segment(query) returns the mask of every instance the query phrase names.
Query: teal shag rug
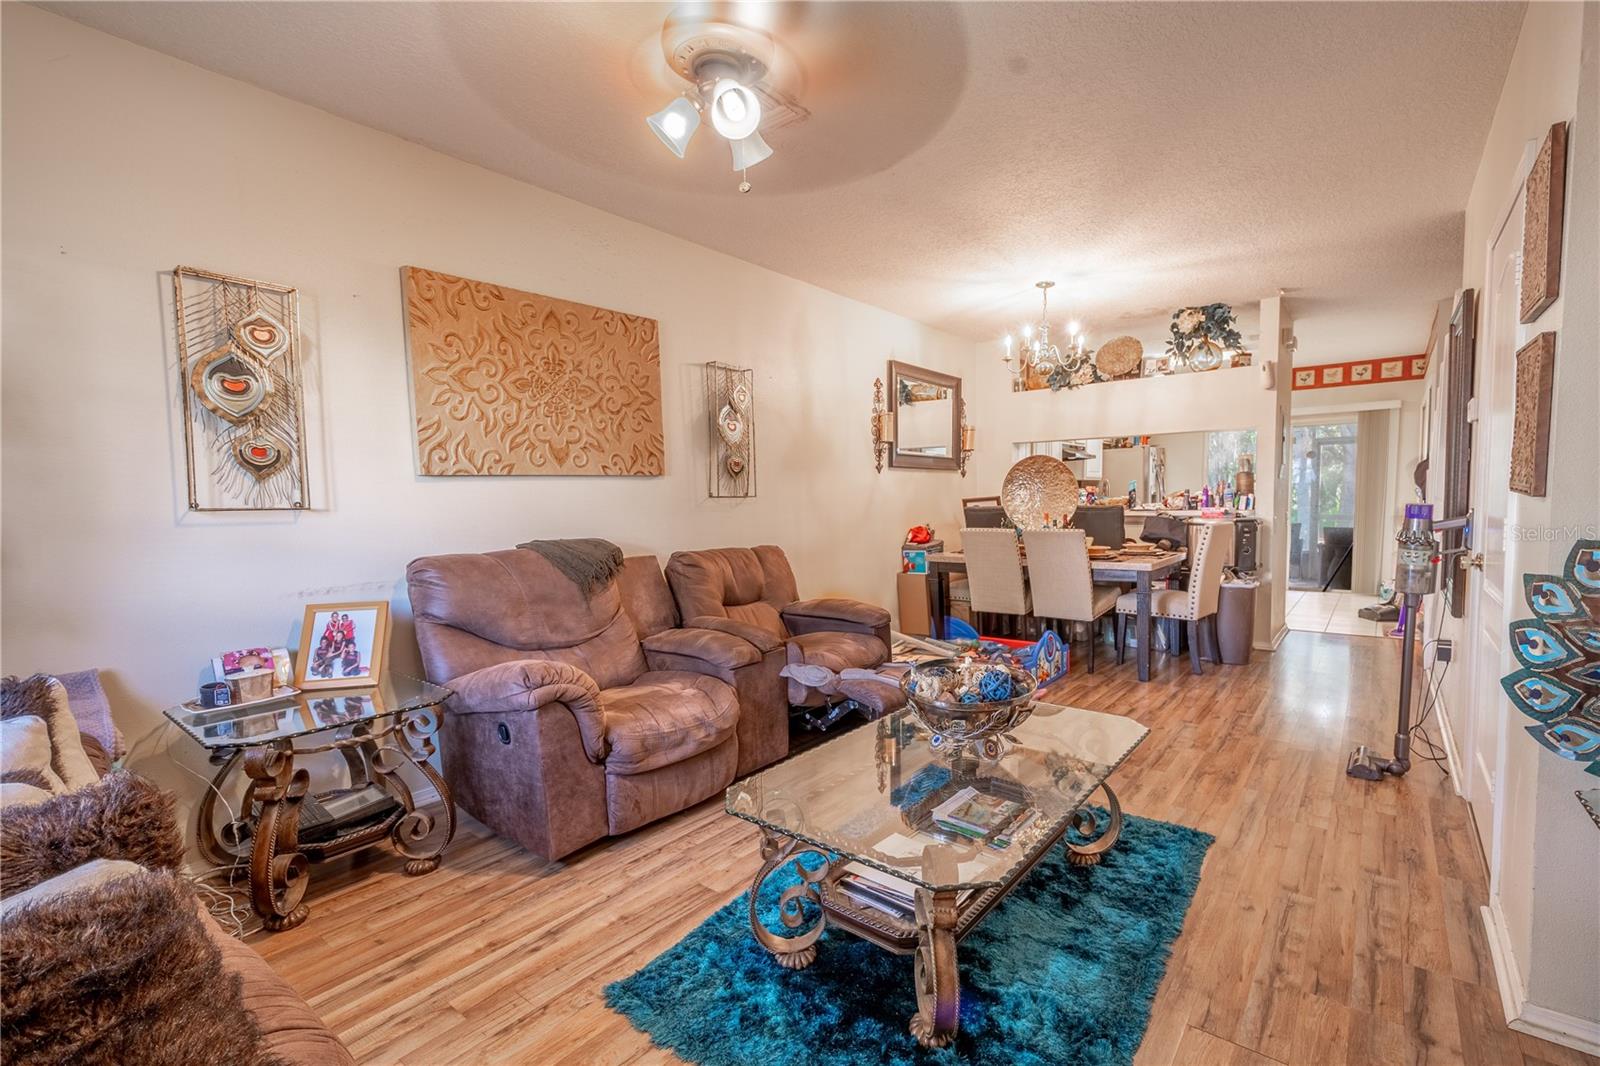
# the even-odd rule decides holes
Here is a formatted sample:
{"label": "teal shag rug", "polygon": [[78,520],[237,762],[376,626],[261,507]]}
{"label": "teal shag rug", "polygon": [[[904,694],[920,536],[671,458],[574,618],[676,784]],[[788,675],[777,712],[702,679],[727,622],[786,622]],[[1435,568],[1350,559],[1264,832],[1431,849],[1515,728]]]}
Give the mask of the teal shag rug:
{"label": "teal shag rug", "polygon": [[[1150,1007],[1199,880],[1201,867],[1213,836],[1181,825],[1127,816],[1121,838],[1098,866],[1072,867],[1059,845],[958,947],[961,1031],[952,1046],[934,1051],[921,1048],[906,1027],[916,1007],[911,956],[895,956],[846,933],[831,929],[822,936],[816,961],[804,971],[785,971],[756,943],[748,926],[746,894],[732,901],[640,971],[605,988],[606,1002],[658,1044],[701,1066],[746,1066],[756,1063],[832,1066],[987,1063],[1116,1066],[1131,1063],[1148,1023]],[[796,883],[791,864],[765,882],[760,899],[765,925],[781,935],[794,935],[777,918],[776,900],[783,886]]]}

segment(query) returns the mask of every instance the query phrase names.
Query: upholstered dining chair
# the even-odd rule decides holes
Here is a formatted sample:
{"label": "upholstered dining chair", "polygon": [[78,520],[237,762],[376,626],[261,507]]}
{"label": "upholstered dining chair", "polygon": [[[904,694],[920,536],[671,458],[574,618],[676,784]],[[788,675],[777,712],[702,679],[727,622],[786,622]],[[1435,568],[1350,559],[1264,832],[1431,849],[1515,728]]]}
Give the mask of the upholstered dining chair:
{"label": "upholstered dining chair", "polygon": [[[1214,662],[1220,661],[1217,642],[1216,617],[1220,594],[1222,570],[1234,532],[1233,522],[1213,522],[1194,526],[1190,528],[1191,574],[1188,589],[1153,590],[1151,594],[1151,614],[1154,619],[1182,620],[1186,626],[1192,673],[1201,674],[1202,651]],[[1124,593],[1116,601],[1118,664],[1124,662],[1127,619],[1137,613],[1136,593]]]}
{"label": "upholstered dining chair", "polygon": [[[1117,586],[1093,584],[1085,532],[1081,529],[1040,529],[1024,531],[1033,614],[1038,619],[1065,623],[1082,622],[1089,625],[1088,671],[1093,674],[1095,663],[1095,647],[1100,641],[1099,625],[1115,608],[1120,590]],[[1070,639],[1070,633],[1062,633],[1064,639]]]}
{"label": "upholstered dining chair", "polygon": [[1012,528],[984,528],[968,527],[961,532],[973,621],[980,634],[984,631],[983,621],[1018,628],[1025,625],[1032,608],[1018,550],[1016,534]]}

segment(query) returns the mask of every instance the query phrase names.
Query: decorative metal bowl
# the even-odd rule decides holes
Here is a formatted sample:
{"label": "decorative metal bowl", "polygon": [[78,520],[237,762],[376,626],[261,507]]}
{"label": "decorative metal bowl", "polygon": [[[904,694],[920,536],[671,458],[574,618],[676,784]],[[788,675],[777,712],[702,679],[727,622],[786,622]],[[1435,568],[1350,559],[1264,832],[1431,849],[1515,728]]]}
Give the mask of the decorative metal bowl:
{"label": "decorative metal bowl", "polygon": [[1004,478],[1000,494],[1002,506],[1007,517],[1014,526],[1025,530],[1044,528],[1046,514],[1065,527],[1078,505],[1078,481],[1066,463],[1051,456],[1036,455],[1024,458],[1013,465]]}
{"label": "decorative metal bowl", "polygon": [[955,658],[943,658],[916,664],[901,678],[900,685],[913,715],[933,733],[936,744],[962,742],[1000,734],[1021,724],[1032,712],[1033,696],[1039,682],[1030,672],[1016,664],[994,663],[1008,671],[1012,677],[1014,695],[1009,699],[969,703],[928,697],[918,694],[918,688],[952,675],[961,660]]}

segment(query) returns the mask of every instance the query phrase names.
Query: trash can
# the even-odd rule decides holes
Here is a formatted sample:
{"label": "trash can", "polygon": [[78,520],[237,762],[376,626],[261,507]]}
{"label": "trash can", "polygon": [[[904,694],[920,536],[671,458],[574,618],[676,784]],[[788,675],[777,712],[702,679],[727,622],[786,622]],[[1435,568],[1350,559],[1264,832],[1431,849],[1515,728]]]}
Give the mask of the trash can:
{"label": "trash can", "polygon": [[1221,662],[1228,665],[1244,665],[1250,662],[1253,640],[1255,599],[1260,583],[1252,578],[1223,583],[1221,587],[1216,624]]}

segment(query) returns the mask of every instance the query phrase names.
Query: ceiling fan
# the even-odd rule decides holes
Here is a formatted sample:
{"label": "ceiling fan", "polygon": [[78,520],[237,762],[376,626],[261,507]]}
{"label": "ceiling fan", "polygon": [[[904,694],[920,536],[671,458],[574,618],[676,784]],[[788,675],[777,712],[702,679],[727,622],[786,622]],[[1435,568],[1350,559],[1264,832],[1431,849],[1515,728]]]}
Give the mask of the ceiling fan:
{"label": "ceiling fan", "polygon": [[761,81],[772,67],[775,49],[771,35],[721,16],[706,16],[698,10],[681,15],[676,11],[664,21],[661,38],[663,54],[671,71],[690,84],[681,94],[645,121],[667,147],[682,159],[705,114],[713,130],[729,143],[733,170],[741,174],[740,193],[751,191],[746,171],[774,154],[760,134],[764,113]]}

